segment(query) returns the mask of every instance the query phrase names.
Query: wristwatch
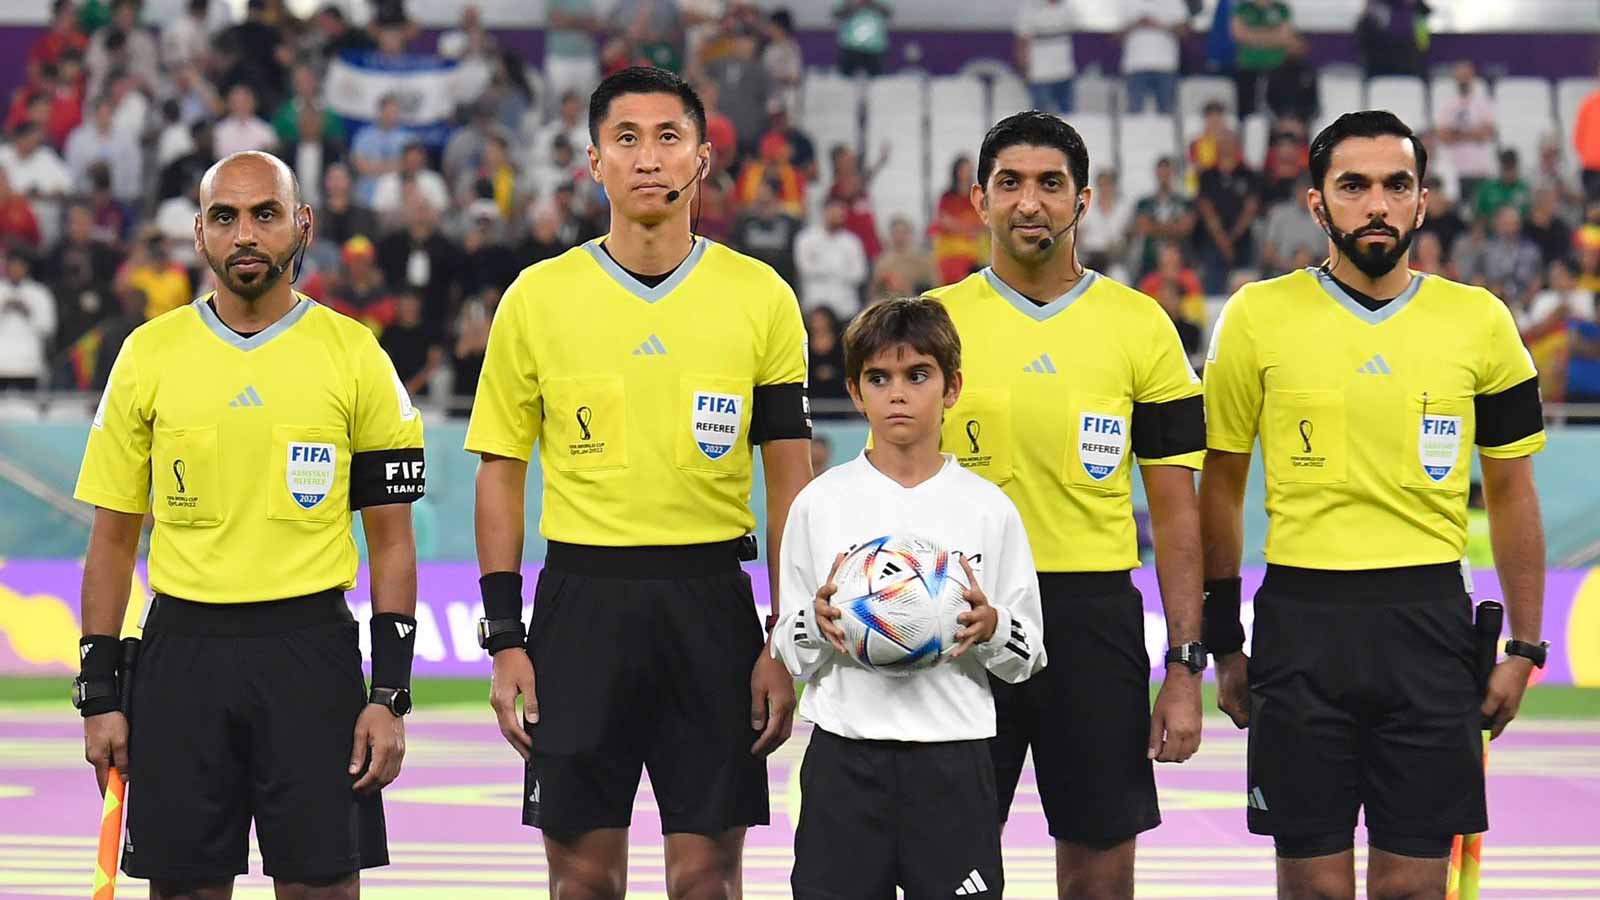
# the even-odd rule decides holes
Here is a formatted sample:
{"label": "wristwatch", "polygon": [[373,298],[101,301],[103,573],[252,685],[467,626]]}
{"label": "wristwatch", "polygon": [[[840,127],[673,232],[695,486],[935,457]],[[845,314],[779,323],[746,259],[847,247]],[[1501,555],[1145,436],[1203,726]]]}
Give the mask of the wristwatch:
{"label": "wristwatch", "polygon": [[106,698],[113,698],[117,696],[117,687],[114,681],[108,680],[92,680],[86,681],[81,677],[75,677],[72,684],[71,699],[73,707],[81,710],[86,703]]}
{"label": "wristwatch", "polygon": [[1541,669],[1545,667],[1550,641],[1542,641],[1536,644],[1513,639],[1509,639],[1504,646],[1504,651],[1509,656],[1518,656],[1530,660],[1534,666]]}
{"label": "wristwatch", "polygon": [[521,643],[523,632],[523,624],[521,620],[513,618],[502,619],[480,618],[478,622],[478,641],[480,648],[487,650],[491,641],[501,635],[515,633],[519,636],[517,643]]}
{"label": "wristwatch", "polygon": [[1165,658],[1165,665],[1169,666],[1175,663],[1181,663],[1193,674],[1197,675],[1203,672],[1207,666],[1207,656],[1208,652],[1204,644],[1199,641],[1193,641],[1168,649]]}
{"label": "wristwatch", "polygon": [[373,687],[370,692],[369,703],[381,705],[387,708],[395,717],[402,717],[408,714],[412,708],[411,692],[406,688],[391,688]]}

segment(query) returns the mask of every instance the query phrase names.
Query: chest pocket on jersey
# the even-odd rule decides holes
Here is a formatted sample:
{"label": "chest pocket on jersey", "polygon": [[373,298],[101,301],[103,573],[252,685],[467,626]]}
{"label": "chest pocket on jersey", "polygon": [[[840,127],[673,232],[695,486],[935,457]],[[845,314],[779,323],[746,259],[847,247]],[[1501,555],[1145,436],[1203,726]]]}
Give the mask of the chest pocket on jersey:
{"label": "chest pocket on jersey", "polygon": [[219,493],[221,480],[218,469],[217,427],[173,428],[157,425],[154,430],[151,455],[152,477],[152,514],[157,521],[168,524],[199,527],[219,525],[222,521],[223,499]]}
{"label": "chest pocket on jersey", "polygon": [[1432,393],[1408,395],[1402,458],[1402,484],[1409,488],[1458,493],[1465,493],[1469,488],[1471,440],[1470,423],[1473,400],[1469,397],[1443,397]]}
{"label": "chest pocket on jersey", "polygon": [[573,472],[624,468],[628,465],[627,450],[626,390],[623,377],[619,375],[551,378],[544,383],[544,431],[541,436],[547,458],[557,470]]}
{"label": "chest pocket on jersey", "polygon": [[681,469],[727,476],[749,477],[751,466],[750,424],[752,419],[752,381],[747,378],[686,374],[681,376],[672,426],[675,464]]}
{"label": "chest pocket on jersey", "polygon": [[942,450],[955,456],[959,464],[995,484],[1002,485],[1011,479],[1013,472],[1013,447],[1011,413],[1011,394],[1009,389],[975,389],[963,391],[957,405],[946,413],[941,433]]}
{"label": "chest pocket on jersey", "polygon": [[1124,462],[1132,454],[1131,425],[1132,402],[1127,398],[1072,394],[1069,403],[1069,431],[1064,463],[1066,483],[1076,488],[1084,488],[1111,494],[1129,493],[1130,485]]}
{"label": "chest pocket on jersey", "polygon": [[1269,390],[1266,395],[1262,437],[1267,477],[1280,483],[1325,484],[1344,483],[1347,479],[1348,453],[1347,415],[1343,392],[1334,390]]}
{"label": "chest pocket on jersey", "polygon": [[349,475],[350,463],[347,438],[340,430],[332,427],[278,425],[273,427],[270,464],[267,474],[267,517],[273,520],[316,523],[335,523],[349,511]]}

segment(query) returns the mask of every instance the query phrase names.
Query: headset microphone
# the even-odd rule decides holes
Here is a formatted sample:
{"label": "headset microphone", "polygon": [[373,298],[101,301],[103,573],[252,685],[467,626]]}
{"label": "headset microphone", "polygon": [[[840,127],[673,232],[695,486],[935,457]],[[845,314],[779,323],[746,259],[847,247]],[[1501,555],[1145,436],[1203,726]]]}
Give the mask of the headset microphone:
{"label": "headset microphone", "polygon": [[701,158],[695,176],[681,188],[668,191],[664,198],[668,204],[676,202],[682,194],[685,191],[697,181],[698,181],[703,173],[706,162],[704,158]]}
{"label": "headset microphone", "polygon": [[1040,252],[1047,252],[1064,233],[1076,226],[1083,210],[1084,205],[1080,200],[1073,220],[1061,229],[1049,234],[1038,242]]}
{"label": "headset microphone", "polygon": [[[303,255],[306,248],[305,236],[306,232],[306,224],[302,219],[294,247],[287,255],[283,261],[272,263],[269,267],[266,282],[273,282],[280,278],[295,260],[296,256]],[[291,278],[291,283],[298,279],[298,264],[296,264],[295,276]]]}

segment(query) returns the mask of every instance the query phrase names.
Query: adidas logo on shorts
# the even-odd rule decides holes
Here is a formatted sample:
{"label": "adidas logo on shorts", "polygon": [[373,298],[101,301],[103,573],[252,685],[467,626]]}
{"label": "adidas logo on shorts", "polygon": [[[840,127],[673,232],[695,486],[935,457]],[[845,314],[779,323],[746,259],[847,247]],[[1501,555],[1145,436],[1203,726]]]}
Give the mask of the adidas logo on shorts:
{"label": "adidas logo on shorts", "polygon": [[1268,807],[1261,788],[1256,787],[1251,789],[1247,795],[1247,808],[1256,809],[1263,811],[1268,811]]}
{"label": "adidas logo on shorts", "polygon": [[988,892],[988,887],[978,871],[974,868],[960,886],[955,891],[955,896],[972,896]]}

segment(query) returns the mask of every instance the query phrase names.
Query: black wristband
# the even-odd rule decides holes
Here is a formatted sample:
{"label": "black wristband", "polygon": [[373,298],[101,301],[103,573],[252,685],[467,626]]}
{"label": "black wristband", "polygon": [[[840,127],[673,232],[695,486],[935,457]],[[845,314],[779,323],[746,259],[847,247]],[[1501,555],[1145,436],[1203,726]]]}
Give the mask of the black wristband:
{"label": "black wristband", "polygon": [[489,637],[485,649],[491,657],[502,650],[523,646],[526,638],[525,626],[522,621],[522,599],[523,577],[519,572],[502,571],[485,574],[479,578],[485,620],[516,621],[519,627],[512,631],[504,631]]}
{"label": "black wristband", "polygon": [[1204,600],[1202,620],[1202,641],[1214,657],[1221,657],[1242,650],[1245,638],[1240,616],[1242,580],[1238,577],[1209,580],[1204,583]]}
{"label": "black wristband", "polygon": [[522,617],[522,598],[523,578],[520,573],[508,571],[487,573],[480,577],[480,589],[483,603],[484,617],[490,619],[515,619],[520,621]]}
{"label": "black wristband", "polygon": [[383,613],[372,616],[370,623],[372,662],[372,686],[396,689],[409,688],[416,635],[416,621],[413,617],[397,613]]}
{"label": "black wristband", "polygon": [[80,678],[85,681],[112,681],[116,679],[120,653],[120,643],[117,637],[112,635],[87,635],[80,639]]}

